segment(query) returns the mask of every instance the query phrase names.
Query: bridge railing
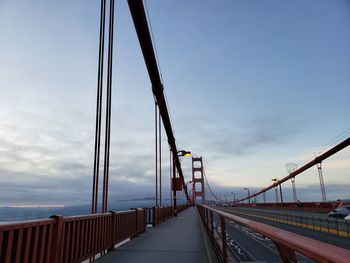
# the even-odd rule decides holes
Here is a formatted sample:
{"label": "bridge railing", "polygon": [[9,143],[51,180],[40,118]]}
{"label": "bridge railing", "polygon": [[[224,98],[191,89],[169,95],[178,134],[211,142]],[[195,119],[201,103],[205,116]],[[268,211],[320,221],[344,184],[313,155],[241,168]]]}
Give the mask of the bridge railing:
{"label": "bridge railing", "polygon": [[302,228],[306,228],[318,231],[325,232],[347,237],[350,237],[350,222],[342,219],[323,217],[308,216],[302,215],[297,215],[289,213],[266,211],[262,209],[247,209],[243,207],[238,207],[234,209],[239,213],[249,212],[248,216],[249,215],[256,216],[262,218],[273,221],[293,225]]}
{"label": "bridge railing", "polygon": [[[133,209],[125,211],[112,211],[108,213],[65,217],[55,215],[48,219],[12,223],[0,225],[0,263],[25,262],[37,262],[60,263],[81,262],[87,259],[93,258],[98,254],[104,254],[109,250],[113,249],[115,245],[129,238],[132,238],[146,231],[147,221],[147,209]],[[172,207],[160,208],[162,220],[157,219],[158,224],[171,216]],[[158,207],[153,211],[159,211]],[[186,207],[181,207],[182,210]]]}
{"label": "bridge railing", "polygon": [[56,244],[55,235],[57,235],[57,227],[58,219],[50,218],[52,219],[30,221],[30,222],[15,223],[4,225],[0,225],[0,262],[8,263],[9,262],[24,262],[27,260],[33,262],[37,262],[39,257],[40,258],[50,259],[54,257],[54,251],[57,247]]}
{"label": "bridge railing", "polygon": [[245,204],[241,203],[239,204],[229,203],[230,206],[249,207],[265,208],[289,210],[299,210],[311,212],[329,212],[333,209],[339,206],[340,204],[345,205],[350,205],[350,203],[348,202],[342,202],[338,201],[336,202],[305,202],[299,203],[295,202],[273,203],[255,203]]}
{"label": "bridge railing", "polygon": [[[146,211],[147,223],[148,224],[155,226],[168,219],[174,216],[174,207],[172,206],[161,206],[163,207],[159,207],[145,208]],[[188,208],[188,205],[177,205],[177,213],[179,213]]]}
{"label": "bridge railing", "polygon": [[341,248],[299,235],[255,221],[229,214],[212,208],[207,206],[198,206],[199,212],[202,220],[217,253],[219,259],[223,262],[229,262],[234,261],[231,257],[228,251],[226,228],[226,221],[233,221],[250,229],[270,239],[275,245],[279,253],[282,262],[297,262],[296,253],[298,253],[318,262],[348,262],[350,255],[350,251],[345,249]]}

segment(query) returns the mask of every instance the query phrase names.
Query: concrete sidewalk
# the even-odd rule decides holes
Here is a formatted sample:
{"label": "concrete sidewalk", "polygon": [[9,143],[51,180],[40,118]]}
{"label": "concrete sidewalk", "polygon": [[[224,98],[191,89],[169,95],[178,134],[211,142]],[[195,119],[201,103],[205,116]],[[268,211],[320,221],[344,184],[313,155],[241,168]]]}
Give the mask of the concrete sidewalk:
{"label": "concrete sidewalk", "polygon": [[146,232],[114,250],[97,260],[98,263],[125,262],[131,263],[136,262],[155,262],[178,263],[195,262],[202,263],[209,262],[207,253],[200,225],[200,219],[197,210],[193,207],[191,207],[179,214],[176,218],[172,218],[156,227],[148,228]]}

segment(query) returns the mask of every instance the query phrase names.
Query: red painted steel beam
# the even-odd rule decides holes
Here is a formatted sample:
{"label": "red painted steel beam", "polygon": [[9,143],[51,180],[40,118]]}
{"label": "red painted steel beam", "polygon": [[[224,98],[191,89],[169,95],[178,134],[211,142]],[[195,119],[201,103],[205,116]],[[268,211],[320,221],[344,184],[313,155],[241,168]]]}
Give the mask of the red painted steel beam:
{"label": "red painted steel beam", "polygon": [[188,193],[183,174],[177,151],[176,143],[172,128],[168,110],[163,92],[163,86],[161,81],[157,63],[151,38],[147,20],[142,0],[128,0],[129,7],[137,34],[141,48],[152,86],[152,91],[159,109],[168,140],[175,162],[178,171],[184,188],[187,200],[189,200]]}
{"label": "red painted steel beam", "polygon": [[350,137],[345,140],[332,148],[329,150],[303,166],[291,173],[287,176],[270,185],[264,188],[260,191],[249,196],[240,199],[235,202],[240,202],[256,196],[265,192],[279,185],[301,173],[326,159],[345,148],[350,145]]}
{"label": "red painted steel beam", "polygon": [[225,218],[236,222],[247,227],[248,228],[269,238],[275,243],[289,250],[297,252],[309,258],[318,262],[333,262],[344,263],[349,262],[350,256],[350,250],[345,249],[332,245],[313,239],[309,238],[258,222],[237,216],[218,210],[212,208],[207,206],[203,206],[204,208]]}

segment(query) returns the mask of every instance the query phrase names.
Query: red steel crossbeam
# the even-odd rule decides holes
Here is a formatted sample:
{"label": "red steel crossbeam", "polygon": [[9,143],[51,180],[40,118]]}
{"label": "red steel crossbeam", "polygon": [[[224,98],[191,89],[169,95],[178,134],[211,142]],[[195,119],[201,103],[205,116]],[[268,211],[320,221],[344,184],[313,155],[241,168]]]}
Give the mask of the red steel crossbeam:
{"label": "red steel crossbeam", "polygon": [[340,143],[329,150],[303,166],[291,173],[287,176],[262,189],[262,190],[249,196],[236,200],[236,202],[240,202],[251,198],[259,195],[279,185],[301,173],[317,164],[321,163],[322,161],[326,159],[345,148],[350,145],[350,137]]}
{"label": "red steel crossbeam", "polygon": [[345,263],[349,262],[350,256],[350,250],[345,249],[338,247],[293,233],[274,227],[268,225],[220,211],[207,206],[199,206],[199,211],[204,222],[209,226],[211,224],[206,216],[210,212],[218,215],[219,217],[234,221],[272,240],[279,251],[282,262],[296,262],[296,252],[297,252],[311,259],[323,263],[330,262]]}

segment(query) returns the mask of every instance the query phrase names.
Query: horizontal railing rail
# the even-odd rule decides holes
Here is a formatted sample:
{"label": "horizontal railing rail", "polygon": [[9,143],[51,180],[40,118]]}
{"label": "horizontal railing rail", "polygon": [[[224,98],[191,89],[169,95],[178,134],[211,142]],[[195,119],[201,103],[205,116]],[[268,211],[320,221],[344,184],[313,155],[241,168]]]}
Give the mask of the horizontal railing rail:
{"label": "horizontal railing rail", "polygon": [[[345,249],[328,244],[293,233],[274,227],[248,219],[240,217],[206,206],[198,206],[199,213],[219,256],[222,262],[229,262],[233,260],[227,250],[226,220],[232,221],[248,228],[270,239],[275,245],[279,253],[282,262],[297,262],[296,253],[298,253],[318,262],[348,262],[350,255],[350,251]],[[220,227],[220,231],[215,231],[214,226],[218,223]],[[214,222],[214,216],[220,218],[219,222]]]}
{"label": "horizontal railing rail", "polygon": [[[98,254],[104,255],[109,250],[113,249],[115,245],[129,238],[132,238],[146,231],[146,227],[149,219],[148,211],[161,211],[161,219],[158,212],[156,212],[157,217],[151,223],[157,223],[157,225],[173,215],[171,211],[173,211],[173,207],[160,207],[162,208],[133,209],[125,211],[110,211],[109,213],[64,217],[55,215],[48,219],[11,223],[0,225],[0,263],[22,262],[57,263],[70,263],[81,262],[88,259],[92,259]],[[187,207],[180,206],[180,212]]]}

